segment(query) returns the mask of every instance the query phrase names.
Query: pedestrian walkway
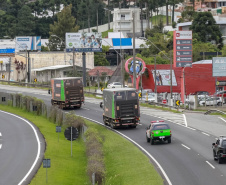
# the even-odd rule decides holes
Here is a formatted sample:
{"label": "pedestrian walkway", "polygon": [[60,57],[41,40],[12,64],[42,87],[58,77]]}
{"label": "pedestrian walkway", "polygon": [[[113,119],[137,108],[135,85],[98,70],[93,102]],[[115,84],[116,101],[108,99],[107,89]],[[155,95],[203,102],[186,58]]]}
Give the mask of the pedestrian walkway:
{"label": "pedestrian walkway", "polygon": [[160,109],[156,109],[145,107],[140,107],[140,113],[143,114],[150,116],[156,117],[157,118],[162,119],[176,123],[176,124],[185,125],[185,122],[183,114],[170,112],[161,110]]}

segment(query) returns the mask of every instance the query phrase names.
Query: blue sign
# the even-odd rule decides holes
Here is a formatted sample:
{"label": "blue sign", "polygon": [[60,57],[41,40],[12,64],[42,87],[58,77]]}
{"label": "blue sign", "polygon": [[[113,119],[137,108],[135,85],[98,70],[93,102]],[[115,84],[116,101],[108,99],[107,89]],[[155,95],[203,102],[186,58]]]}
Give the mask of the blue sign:
{"label": "blue sign", "polygon": [[15,53],[15,49],[0,49],[0,54],[14,53]]}
{"label": "blue sign", "polygon": [[124,46],[132,46],[132,39],[130,38],[120,38],[122,39],[118,38],[112,38],[113,47],[114,46],[121,46],[119,45]]}

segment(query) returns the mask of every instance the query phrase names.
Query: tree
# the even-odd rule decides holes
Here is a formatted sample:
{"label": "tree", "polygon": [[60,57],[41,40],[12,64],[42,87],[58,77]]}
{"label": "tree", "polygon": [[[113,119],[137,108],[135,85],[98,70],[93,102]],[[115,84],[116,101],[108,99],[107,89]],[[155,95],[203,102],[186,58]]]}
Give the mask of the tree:
{"label": "tree", "polygon": [[34,32],[35,27],[34,16],[32,14],[30,7],[29,7],[26,5],[24,5],[18,13],[18,21],[16,29],[16,32],[18,36],[34,36],[35,34],[35,30]]}
{"label": "tree", "polygon": [[102,46],[102,52],[96,52],[94,55],[94,66],[106,66],[110,65],[106,58],[106,52],[109,51],[109,46]]}
{"label": "tree", "polygon": [[201,12],[197,14],[197,15],[194,19],[190,28],[193,32],[193,39],[197,39],[197,41],[206,42],[211,42],[217,45],[220,50],[223,46],[223,43],[222,34],[220,30],[218,25],[216,25],[216,21],[215,20],[210,12]]}
{"label": "tree", "polygon": [[[54,46],[53,41],[53,37],[50,36],[52,35],[57,35],[60,39],[57,40],[58,46],[60,42],[61,44],[65,43],[65,33],[68,32],[77,32],[79,28],[80,27],[75,24],[76,19],[71,15],[71,11],[72,5],[70,5],[65,7],[64,8],[61,12],[57,14],[57,21],[55,21],[53,22],[55,23],[50,25],[50,30],[49,35],[50,35],[49,45],[50,49],[56,49],[56,48],[52,46]],[[62,49],[63,49],[63,46],[59,47]],[[64,42],[61,42],[62,41]]]}

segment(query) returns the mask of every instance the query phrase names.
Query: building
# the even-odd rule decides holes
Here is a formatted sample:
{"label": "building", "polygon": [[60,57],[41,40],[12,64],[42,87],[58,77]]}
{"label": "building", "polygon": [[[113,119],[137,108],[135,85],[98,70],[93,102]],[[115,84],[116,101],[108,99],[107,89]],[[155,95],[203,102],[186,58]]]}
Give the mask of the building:
{"label": "building", "polygon": [[[208,91],[212,96],[216,91],[221,90],[226,90],[226,86],[217,86],[217,81],[222,82],[226,82],[226,77],[217,77],[217,78],[212,76],[212,60],[208,60],[206,61],[201,61],[192,63],[192,67],[188,67],[184,68],[185,94],[188,95],[194,93],[198,91]],[[160,78],[161,79],[161,83],[156,83],[157,92],[159,93],[166,92],[170,93],[170,65],[164,65],[166,64],[162,65],[156,65],[156,73],[158,78],[157,82]],[[173,67],[172,70],[172,85],[172,92],[179,93],[181,93],[181,86],[183,82],[183,68],[179,67]],[[154,65],[146,65],[148,73],[144,73],[142,77],[142,83],[143,89],[152,89],[153,92],[155,88],[154,77],[154,73],[155,69]],[[160,74],[161,78],[158,77],[158,74]]]}
{"label": "building", "polygon": [[[131,8],[114,8],[113,12],[112,10],[113,18],[113,32],[134,33],[133,32],[133,11],[135,14],[135,31],[136,33],[140,33],[141,31],[141,18],[140,20],[141,9],[136,7],[137,8],[133,8],[129,7]],[[145,20],[143,20],[143,29],[144,31],[147,27],[147,21]]]}

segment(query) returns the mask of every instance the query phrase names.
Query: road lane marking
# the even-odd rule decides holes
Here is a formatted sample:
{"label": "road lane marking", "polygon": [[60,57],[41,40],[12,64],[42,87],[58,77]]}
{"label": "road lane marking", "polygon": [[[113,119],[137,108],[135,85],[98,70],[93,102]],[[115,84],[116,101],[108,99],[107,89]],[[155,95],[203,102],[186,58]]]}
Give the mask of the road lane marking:
{"label": "road lane marking", "polygon": [[83,107],[82,108],[82,109],[89,110],[90,110],[90,109]]}
{"label": "road lane marking", "polygon": [[1,132],[0,131],[0,136],[2,136]]}
{"label": "road lane marking", "polygon": [[215,168],[212,164],[207,161],[205,162],[212,167],[214,170]]}
{"label": "road lane marking", "polygon": [[25,181],[26,181],[26,179],[30,174],[36,165],[38,161],[41,151],[40,140],[38,136],[38,134],[34,126],[28,121],[23,118],[11,113],[3,111],[0,110],[0,112],[10,115],[22,120],[28,124],[32,129],[35,135],[37,142],[38,145],[37,154],[34,162],[29,170],[22,180],[17,184],[20,185]]}
{"label": "road lane marking", "polygon": [[189,150],[192,150],[190,148],[183,144],[181,144],[181,145]]}
{"label": "road lane marking", "polygon": [[0,150],[2,148],[2,144],[0,144]]}
{"label": "road lane marking", "polygon": [[201,133],[208,136],[210,136],[210,135],[204,132]]}
{"label": "road lane marking", "polygon": [[225,122],[226,122],[226,120],[220,117],[217,117],[220,119]]}
{"label": "road lane marking", "polygon": [[154,161],[161,171],[163,175],[168,183],[168,185],[172,185],[172,184],[169,178],[166,173],[162,167],[154,157],[147,151],[141,146],[130,138],[129,137],[114,129],[112,129],[108,126],[107,126],[102,123],[86,117],[82,116],[79,117],[82,117],[86,119],[99,124],[106,127],[107,128],[117,133],[133,143],[137,146],[147,155]]}
{"label": "road lane marking", "polygon": [[185,114],[183,114],[185,126],[187,127],[187,125],[188,127],[187,122]]}
{"label": "road lane marking", "polygon": [[192,130],[196,130],[196,129],[189,127],[185,127]]}

